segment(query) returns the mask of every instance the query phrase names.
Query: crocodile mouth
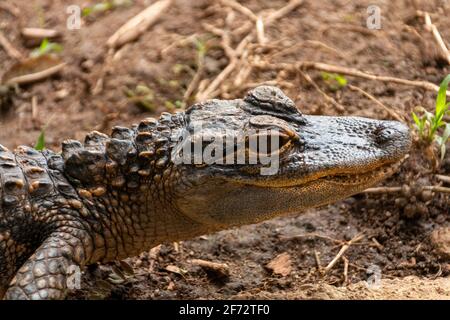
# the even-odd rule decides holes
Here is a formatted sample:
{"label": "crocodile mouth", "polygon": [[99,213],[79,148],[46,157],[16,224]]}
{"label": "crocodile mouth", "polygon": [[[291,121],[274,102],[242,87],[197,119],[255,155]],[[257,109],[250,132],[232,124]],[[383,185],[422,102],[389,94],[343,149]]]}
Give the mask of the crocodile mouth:
{"label": "crocodile mouth", "polygon": [[394,162],[382,165],[371,170],[363,173],[357,174],[349,173],[351,174],[344,174],[340,173],[332,175],[321,177],[320,180],[325,180],[330,183],[333,183],[341,185],[365,185],[391,175],[396,172],[408,156],[407,155],[399,160]]}
{"label": "crocodile mouth", "polygon": [[326,183],[342,186],[347,186],[351,187],[360,186],[370,186],[370,185],[378,182],[378,181],[391,175],[399,168],[409,155],[406,155],[401,158],[388,163],[385,163],[377,166],[373,165],[365,171],[358,173],[354,173],[362,168],[349,168],[343,172],[332,172],[314,173],[310,175],[296,178],[276,179],[272,180],[264,179],[259,180],[257,179],[231,179],[236,183],[260,187],[273,188],[280,188],[301,187],[309,184]]}

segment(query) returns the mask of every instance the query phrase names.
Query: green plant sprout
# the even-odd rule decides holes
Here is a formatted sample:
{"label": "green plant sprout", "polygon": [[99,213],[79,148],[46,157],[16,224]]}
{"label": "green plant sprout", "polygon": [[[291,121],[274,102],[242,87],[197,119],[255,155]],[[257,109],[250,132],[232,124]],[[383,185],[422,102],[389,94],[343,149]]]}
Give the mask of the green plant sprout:
{"label": "green plant sprout", "polygon": [[203,59],[207,52],[207,47],[205,41],[201,39],[196,38],[194,43],[198,56],[199,59]]}
{"label": "green plant sprout", "polygon": [[34,148],[35,149],[39,151],[41,151],[45,149],[45,143],[46,145],[45,138],[45,133],[49,125],[53,119],[55,115],[56,114],[52,114],[49,118],[48,120],[42,128],[38,137],[35,145]]}
{"label": "green plant sprout", "polygon": [[117,7],[128,6],[132,4],[132,0],[112,0],[110,1],[106,1],[94,4],[94,5],[86,7],[82,9],[82,16],[85,17],[98,13],[101,13],[117,8]]}
{"label": "green plant sprout", "polygon": [[[450,113],[449,108],[450,102],[447,102],[447,89],[450,82],[450,74],[448,74],[441,83],[436,100],[434,114],[426,110],[422,107],[417,107],[416,111],[422,113],[421,117],[414,112],[412,114],[418,133],[420,140],[430,144],[434,142],[437,144],[440,150],[441,160],[444,158],[446,151],[446,142],[448,141],[450,134],[450,124],[444,120],[444,116]],[[439,134],[440,128],[444,128],[444,129],[441,135]]]}
{"label": "green plant sprout", "polygon": [[335,73],[321,72],[322,79],[327,83],[329,87],[332,91],[336,91],[346,86],[347,84],[347,79],[343,76]]}
{"label": "green plant sprout", "polygon": [[34,147],[37,151],[41,151],[45,149],[45,128],[43,128],[40,133],[38,137],[37,141]]}
{"label": "green plant sprout", "polygon": [[36,58],[47,54],[54,53],[59,53],[61,52],[63,48],[61,44],[50,42],[46,37],[41,43],[39,47],[33,50],[30,55],[31,57]]}

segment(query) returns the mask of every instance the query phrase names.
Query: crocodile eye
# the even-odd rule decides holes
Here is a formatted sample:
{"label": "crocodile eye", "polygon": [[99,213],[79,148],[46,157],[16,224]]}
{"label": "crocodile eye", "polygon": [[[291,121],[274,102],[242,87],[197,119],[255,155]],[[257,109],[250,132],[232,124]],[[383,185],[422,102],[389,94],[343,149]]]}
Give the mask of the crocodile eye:
{"label": "crocodile eye", "polygon": [[248,138],[246,142],[246,148],[248,148],[249,153],[253,153],[264,156],[265,155],[271,155],[271,156],[284,153],[290,146],[292,141],[291,137],[279,131],[275,130],[266,130],[268,131],[259,132],[255,135]]}

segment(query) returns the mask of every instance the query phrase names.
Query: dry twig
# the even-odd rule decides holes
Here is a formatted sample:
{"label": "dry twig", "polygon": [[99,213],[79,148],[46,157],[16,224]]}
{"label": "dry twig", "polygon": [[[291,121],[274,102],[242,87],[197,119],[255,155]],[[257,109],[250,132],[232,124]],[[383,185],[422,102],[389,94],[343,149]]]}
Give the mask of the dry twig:
{"label": "dry twig", "polygon": [[344,244],[341,248],[337,255],[333,259],[324,269],[324,274],[328,273],[334,266],[343,255],[350,247],[353,243],[354,244],[362,239],[366,236],[362,233],[361,233],[357,235],[352,239]]}
{"label": "dry twig", "polygon": [[[286,63],[271,64],[266,62],[255,62],[254,66],[262,69],[285,70],[312,69],[345,75],[363,78],[368,80],[372,80],[391,83],[395,83],[424,89],[430,91],[439,92],[439,86],[427,81],[420,81],[410,80],[388,76],[381,76],[361,71],[357,69],[332,65],[318,62],[308,61],[301,62],[292,64]],[[447,95],[450,96],[450,91],[447,91]]]}
{"label": "dry twig", "polygon": [[221,45],[225,53],[230,60],[234,58],[235,56],[235,52],[233,48],[231,48],[231,44],[230,46],[231,41],[229,33],[227,30],[224,30],[207,23],[203,23],[202,25],[204,29],[221,38]]}
{"label": "dry twig", "polygon": [[263,17],[259,16],[256,22],[256,27],[257,39],[259,44],[264,44],[266,41],[264,29],[264,23],[262,18]]}
{"label": "dry twig", "polygon": [[440,49],[443,55],[449,64],[450,64],[450,53],[439,31],[436,26],[431,22],[431,18],[429,14],[429,13],[421,11],[417,11],[417,15],[423,17],[425,21],[425,29],[432,33],[432,34]]}
{"label": "dry twig", "polygon": [[251,20],[255,22],[259,19],[258,18],[251,10],[239,3],[233,0],[221,0],[222,5],[228,6],[229,7],[237,11],[251,19]]}
{"label": "dry twig", "polygon": [[194,91],[198,88],[200,81],[204,71],[204,55],[200,53],[198,53],[197,62],[197,68],[196,72],[189,85],[184,94],[183,99],[184,102],[187,102],[192,95]]}
{"label": "dry twig", "polygon": [[[370,80],[374,80],[384,82],[390,82],[410,86],[419,87],[428,90],[438,92],[439,90],[439,86],[429,82],[425,81],[420,81],[408,80],[394,77],[374,75],[370,73],[364,72],[357,69],[337,66],[316,62],[303,62],[301,67],[306,68],[310,68],[323,71],[342,74],[350,76],[358,77]],[[447,95],[450,95],[450,91],[447,91]]]}
{"label": "dry twig", "polygon": [[344,262],[343,279],[343,286],[346,286],[348,282],[348,273],[349,261],[344,255],[342,258]]}
{"label": "dry twig", "polygon": [[198,34],[195,33],[186,37],[182,37],[178,39],[173,41],[172,43],[161,50],[160,53],[161,56],[165,56],[168,52],[177,47],[182,47],[187,45],[188,44],[193,43],[194,40],[198,38]]}
{"label": "dry twig", "polygon": [[24,57],[23,56],[20,51],[17,50],[9,41],[0,30],[0,44],[4,49],[7,54],[12,58],[18,60],[23,60]]}
{"label": "dry twig", "polygon": [[318,251],[316,250],[314,250],[314,254],[315,260],[317,266],[317,270],[318,269],[320,273],[322,269],[322,267],[320,257],[320,255]]}
{"label": "dry twig", "polygon": [[303,3],[304,0],[291,0],[287,5],[274,12],[274,13],[268,16],[265,20],[265,24],[271,24],[276,21],[285,16],[294,10]]}
{"label": "dry twig", "polygon": [[55,38],[60,36],[60,32],[56,30],[52,29],[34,28],[23,28],[21,31],[22,36],[29,39],[40,39],[49,38],[47,39]]}
{"label": "dry twig", "polygon": [[396,120],[401,122],[405,122],[405,119],[396,112],[391,108],[382,103],[382,102],[367,92],[360,88],[356,86],[352,85],[348,85],[348,86],[351,90],[356,91],[360,93],[369,99],[373,101],[378,105],[382,107],[390,116]]}
{"label": "dry twig", "polygon": [[144,32],[154,23],[155,23],[164,11],[172,4],[173,0],[159,0],[151,5],[129,20],[116,31],[107,41],[107,45],[111,48],[116,48],[121,46],[136,39]]}
{"label": "dry twig", "polygon": [[372,242],[373,242],[375,247],[377,247],[380,251],[384,249],[383,245],[380,244],[376,239],[377,238],[371,238]]}
{"label": "dry twig", "polygon": [[34,96],[33,94],[31,101],[31,109],[32,119],[35,120],[37,119],[38,111],[38,101],[37,96]]}
{"label": "dry twig", "polygon": [[67,63],[61,63],[59,64],[41,71],[24,75],[11,78],[5,83],[8,85],[19,84],[17,85],[35,82],[51,76],[57,73],[65,67]]}
{"label": "dry twig", "polygon": [[435,175],[436,178],[441,181],[445,183],[450,183],[450,176],[440,175]]}
{"label": "dry twig", "polygon": [[334,53],[338,56],[344,59],[348,58],[347,57],[347,54],[343,53],[340,51],[320,41],[316,40],[306,40],[305,43],[321,47],[328,50],[329,51]]}
{"label": "dry twig", "polygon": [[[403,187],[377,187],[373,188],[369,188],[363,191],[363,193],[379,194],[388,193],[396,193],[401,192],[402,188]],[[434,192],[446,193],[450,193],[450,188],[439,186],[424,186],[423,185],[422,190],[426,190]]]}
{"label": "dry twig", "polygon": [[394,193],[401,192],[402,188],[403,187],[376,187],[372,188],[369,188],[363,191],[365,193],[377,194],[388,193]]}
{"label": "dry twig", "polygon": [[344,106],[343,106],[339,103],[332,97],[325,93],[316,83],[306,72],[300,71],[299,70],[300,75],[318,91],[327,101],[334,105],[338,112],[344,112],[345,110]]}
{"label": "dry twig", "polygon": [[188,262],[201,267],[206,270],[213,272],[218,276],[224,278],[229,277],[230,273],[230,269],[228,265],[224,263],[220,263],[214,262],[198,259],[193,259]]}
{"label": "dry twig", "polygon": [[424,185],[423,190],[428,190],[428,191],[444,193],[450,193],[450,188],[446,187],[438,186],[425,186]]}
{"label": "dry twig", "polygon": [[[255,36],[255,27],[241,40],[234,51],[234,57],[231,58],[226,68],[202,91],[197,94],[197,101],[207,100],[212,98],[218,93],[219,93],[218,89],[223,82],[235,69],[239,65],[238,60],[241,56],[248,45],[250,43],[254,40]],[[263,19],[263,25],[268,26],[277,20],[283,17],[299,6],[304,0],[291,0],[287,5],[271,14],[267,18]]]}

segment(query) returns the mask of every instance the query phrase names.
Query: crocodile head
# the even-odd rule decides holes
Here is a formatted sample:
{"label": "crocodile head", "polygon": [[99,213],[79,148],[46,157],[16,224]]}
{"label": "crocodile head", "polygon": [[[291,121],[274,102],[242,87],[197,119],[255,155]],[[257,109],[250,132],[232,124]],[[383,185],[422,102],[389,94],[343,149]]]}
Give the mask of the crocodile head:
{"label": "crocodile head", "polygon": [[[250,91],[244,99],[226,101],[213,100],[191,106],[185,113],[185,138],[175,149],[175,155],[185,155],[187,149],[192,153],[177,165],[182,171],[182,182],[177,188],[175,202],[180,211],[192,219],[213,229],[218,229],[262,221],[273,217],[299,212],[308,208],[327,204],[359,192],[379,182],[394,172],[400,165],[410,148],[410,137],[408,127],[397,121],[382,121],[358,117],[304,116],[291,100],[277,87],[261,86]],[[180,153],[180,145],[190,146]]]}

